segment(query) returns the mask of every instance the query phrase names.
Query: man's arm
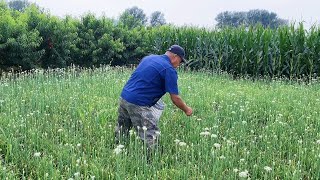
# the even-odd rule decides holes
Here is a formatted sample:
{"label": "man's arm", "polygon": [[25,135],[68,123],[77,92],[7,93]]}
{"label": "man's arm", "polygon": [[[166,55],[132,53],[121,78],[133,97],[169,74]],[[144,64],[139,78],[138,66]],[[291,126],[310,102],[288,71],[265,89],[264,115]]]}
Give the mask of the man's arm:
{"label": "man's arm", "polygon": [[183,111],[184,111],[187,116],[188,116],[192,115],[192,111],[193,112],[191,107],[187,106],[184,101],[183,101],[179,95],[174,94],[170,94],[171,99],[174,104]]}

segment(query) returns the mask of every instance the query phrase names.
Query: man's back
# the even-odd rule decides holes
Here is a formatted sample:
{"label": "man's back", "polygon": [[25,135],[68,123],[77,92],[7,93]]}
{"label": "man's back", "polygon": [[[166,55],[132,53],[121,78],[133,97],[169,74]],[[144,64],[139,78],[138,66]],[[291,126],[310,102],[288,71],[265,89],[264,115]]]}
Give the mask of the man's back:
{"label": "man's back", "polygon": [[177,73],[173,66],[171,65],[170,60],[167,55],[151,55],[144,58],[143,59],[126,84],[123,89],[121,96],[123,98],[127,101],[134,104],[142,106],[152,106],[167,92],[174,94],[178,94],[177,79]]}

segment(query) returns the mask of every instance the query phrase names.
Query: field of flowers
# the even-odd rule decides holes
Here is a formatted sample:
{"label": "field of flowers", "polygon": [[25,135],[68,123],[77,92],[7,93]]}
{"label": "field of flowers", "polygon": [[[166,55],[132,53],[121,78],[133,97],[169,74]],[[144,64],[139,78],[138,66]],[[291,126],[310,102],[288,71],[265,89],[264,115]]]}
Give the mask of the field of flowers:
{"label": "field of flowers", "polygon": [[132,131],[129,142],[117,146],[113,144],[114,131],[117,115],[118,100],[121,89],[131,73],[130,69],[103,67],[102,68],[81,70],[74,68],[69,69],[44,71],[36,70],[31,74],[8,75],[0,78],[0,179],[320,179],[320,85],[316,82],[309,84],[289,82],[282,80],[269,81],[265,80],[253,81],[242,79],[234,80],[226,75],[218,75],[202,72],[179,72],[179,85],[182,97],[194,110],[194,116],[187,117],[170,102],[168,96],[164,97],[166,108],[160,122],[161,134],[160,143],[163,150],[157,151],[151,162],[147,163],[143,145]]}

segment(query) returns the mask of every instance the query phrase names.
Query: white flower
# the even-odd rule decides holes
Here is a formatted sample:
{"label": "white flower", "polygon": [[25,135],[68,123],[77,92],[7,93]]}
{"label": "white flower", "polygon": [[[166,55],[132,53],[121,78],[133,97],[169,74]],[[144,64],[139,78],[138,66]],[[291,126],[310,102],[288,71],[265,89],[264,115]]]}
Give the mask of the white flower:
{"label": "white flower", "polygon": [[134,130],[132,128],[130,131],[129,129],[129,134],[132,135],[134,134]]}
{"label": "white flower", "polygon": [[204,131],[209,131],[210,129],[211,128],[206,128],[208,127],[204,128]]}
{"label": "white flower", "polygon": [[197,118],[198,122],[199,121],[203,120],[201,118]]}
{"label": "white flower", "polygon": [[114,153],[117,155],[122,152],[122,150],[124,147],[125,146],[120,144],[114,149]]}
{"label": "white flower", "polygon": [[215,134],[211,134],[211,138],[216,138],[219,137]]}
{"label": "white flower", "polygon": [[228,140],[226,141],[228,145],[232,145],[234,143],[230,140]]}
{"label": "white flower", "polygon": [[159,136],[160,134],[161,136],[161,132],[159,131],[155,131],[155,134]]}
{"label": "white flower", "polygon": [[237,173],[239,171],[236,167],[234,170],[233,168],[233,172]]}
{"label": "white flower", "polygon": [[220,149],[221,145],[222,144],[217,143],[214,143],[214,147],[218,149]]}
{"label": "white flower", "polygon": [[320,140],[317,140],[316,143],[319,144],[320,144]]}
{"label": "white flower", "polygon": [[185,146],[188,145],[184,142],[179,142],[179,146]]}
{"label": "white flower", "polygon": [[249,174],[247,170],[243,171],[239,173],[239,177],[245,178],[249,176]]}
{"label": "white flower", "polygon": [[60,128],[60,130],[59,128],[57,132],[62,132],[64,130]]}
{"label": "white flower", "polygon": [[80,147],[81,145],[81,143],[79,143],[78,142],[77,147]]}
{"label": "white flower", "polygon": [[122,149],[117,147],[117,148],[114,149],[114,153],[117,155],[121,153]]}
{"label": "white flower", "polygon": [[200,135],[203,136],[209,136],[210,134],[210,132],[206,131],[205,132],[201,132]]}
{"label": "white flower", "polygon": [[78,159],[75,161],[79,164],[81,161],[82,160]]}
{"label": "white flower", "polygon": [[41,153],[40,152],[36,152],[35,154],[34,152],[34,157],[40,157],[41,155]]}
{"label": "white flower", "polygon": [[226,157],[222,155],[218,158],[221,159],[225,159]]}
{"label": "white flower", "polygon": [[120,149],[124,148],[124,145],[119,144],[119,145],[116,147]]}
{"label": "white flower", "polygon": [[246,160],[244,159],[240,159],[240,162],[244,162]]}
{"label": "white flower", "polygon": [[145,126],[142,127],[143,131],[147,131],[147,127]]}
{"label": "white flower", "polygon": [[75,178],[76,177],[80,176],[80,172],[75,172],[77,173],[74,173]]}
{"label": "white flower", "polygon": [[265,170],[268,172],[272,170],[272,168],[268,166],[265,166],[264,169]]}
{"label": "white flower", "polygon": [[175,139],[174,141],[177,145],[178,143],[179,145],[180,141],[179,139]]}

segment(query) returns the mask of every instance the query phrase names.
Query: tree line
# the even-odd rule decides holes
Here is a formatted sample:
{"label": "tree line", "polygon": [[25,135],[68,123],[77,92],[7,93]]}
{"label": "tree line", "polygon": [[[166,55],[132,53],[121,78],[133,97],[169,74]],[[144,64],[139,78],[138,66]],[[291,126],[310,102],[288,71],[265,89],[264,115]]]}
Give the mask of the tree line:
{"label": "tree line", "polygon": [[[188,62],[184,67],[196,70],[202,69],[219,72],[225,71],[235,75],[247,75],[257,77],[264,76],[297,78],[302,77],[317,78],[320,70],[320,32],[318,27],[313,26],[309,31],[305,31],[303,25],[280,25],[266,25],[262,23],[255,25],[244,24],[240,26],[232,25],[220,25],[214,29],[184,26],[178,27],[171,24],[147,23],[147,18],[141,9],[135,7],[126,9],[116,20],[103,16],[98,18],[93,14],[87,13],[78,18],[67,16],[60,19],[34,4],[27,4],[24,8],[13,7],[0,0],[0,67],[1,71],[18,70],[28,70],[36,68],[62,68],[72,65],[84,67],[96,67],[107,64],[114,66],[119,66],[138,63],[144,55],[164,53],[171,44],[179,44],[185,48]],[[158,19],[164,19],[161,13],[157,13]],[[273,18],[272,22],[276,22],[275,16],[271,14]]]}
{"label": "tree line", "polygon": [[[279,18],[277,14],[263,9],[253,9],[255,10],[250,10],[246,12],[244,11],[236,12],[238,11],[226,11],[219,13],[215,18],[216,23],[217,21],[216,27],[228,27],[250,26],[260,24],[264,26],[264,27],[277,28],[284,25],[288,25],[288,20]],[[135,6],[132,7],[127,9],[120,15],[119,20],[126,24],[130,27],[136,27],[142,25],[147,25],[147,21],[150,26],[156,26],[163,25],[167,24],[163,13],[159,11],[155,11],[151,14],[149,18],[146,15],[143,10]],[[22,11],[26,8],[32,4],[36,5],[35,3],[31,3],[26,0],[10,0],[8,3],[8,7],[18,11]]]}

